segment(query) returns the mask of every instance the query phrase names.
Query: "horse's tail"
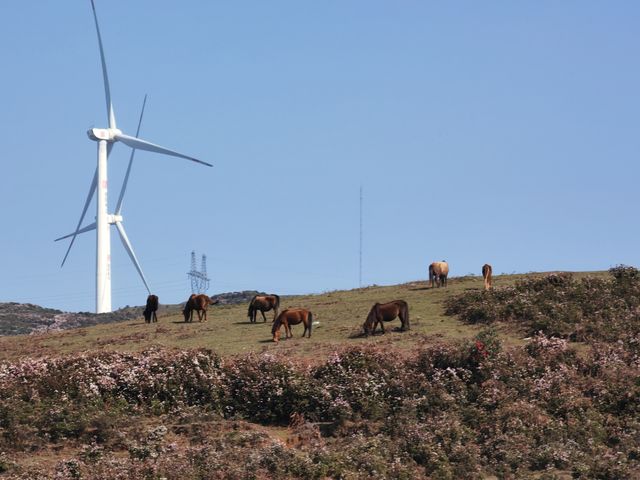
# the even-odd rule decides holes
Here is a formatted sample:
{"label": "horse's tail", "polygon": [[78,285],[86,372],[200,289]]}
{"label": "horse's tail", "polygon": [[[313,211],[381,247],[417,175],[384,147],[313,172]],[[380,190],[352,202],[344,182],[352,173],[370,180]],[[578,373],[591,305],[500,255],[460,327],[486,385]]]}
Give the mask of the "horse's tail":
{"label": "horse's tail", "polygon": [[310,310],[308,315],[309,331],[309,338],[310,338],[312,330],[313,322],[313,315],[311,311]]}
{"label": "horse's tail", "polygon": [[254,301],[257,296],[258,295],[254,295],[251,300],[248,307],[248,317],[251,317],[253,312],[253,305]]}
{"label": "horse's tail", "polygon": [[429,275],[430,288],[431,287],[433,287],[434,271],[434,269],[433,264],[430,264],[428,269]]}
{"label": "horse's tail", "polygon": [[276,294],[274,294],[275,300],[274,308],[276,313],[277,314],[280,304],[280,297]]}
{"label": "horse's tail", "polygon": [[410,331],[409,307],[408,309],[408,303],[403,301],[402,307],[402,311],[405,319],[405,329]]}

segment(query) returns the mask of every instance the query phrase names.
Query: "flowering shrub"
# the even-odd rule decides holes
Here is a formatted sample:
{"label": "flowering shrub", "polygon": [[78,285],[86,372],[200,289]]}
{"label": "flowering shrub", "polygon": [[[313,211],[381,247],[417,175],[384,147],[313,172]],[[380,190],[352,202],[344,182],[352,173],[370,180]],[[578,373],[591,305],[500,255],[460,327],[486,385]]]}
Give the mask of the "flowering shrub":
{"label": "flowering shrub", "polygon": [[513,287],[483,291],[472,291],[448,298],[445,303],[445,314],[459,316],[464,322],[490,324],[499,321],[516,323],[528,336],[540,331],[549,336],[561,337],[582,341],[603,340],[608,342],[633,338],[640,334],[640,316],[637,311],[640,304],[640,272],[632,267],[621,266],[610,269],[611,279],[586,278],[576,282],[568,272],[521,280]]}
{"label": "flowering shrub", "polygon": [[292,364],[287,361],[268,354],[262,355],[250,354],[245,358],[228,364],[223,368],[225,381],[224,386],[224,415],[229,416],[239,416],[261,422],[275,422],[284,423],[288,422],[291,413],[296,411],[305,412],[313,408],[315,395],[307,377],[295,369]]}
{"label": "flowering shrub", "polygon": [[[490,328],[467,341],[429,345],[413,353],[389,351],[374,346],[339,349],[323,363],[312,367],[269,354],[254,354],[223,360],[209,350],[180,351],[153,349],[138,353],[99,353],[36,359],[0,364],[0,447],[3,469],[16,478],[228,478],[232,479],[339,478],[482,478],[492,474],[502,478],[523,478],[537,473],[551,479],[555,471],[570,471],[575,478],[631,478],[640,474],[640,356],[632,340],[593,343],[578,355],[567,340],[537,332],[525,347],[504,348]],[[68,448],[56,467],[21,467],[19,453],[44,451],[64,441]],[[291,419],[298,419],[297,427],[286,427]],[[281,435],[297,435],[291,443]],[[552,280],[566,286],[569,279]]]}

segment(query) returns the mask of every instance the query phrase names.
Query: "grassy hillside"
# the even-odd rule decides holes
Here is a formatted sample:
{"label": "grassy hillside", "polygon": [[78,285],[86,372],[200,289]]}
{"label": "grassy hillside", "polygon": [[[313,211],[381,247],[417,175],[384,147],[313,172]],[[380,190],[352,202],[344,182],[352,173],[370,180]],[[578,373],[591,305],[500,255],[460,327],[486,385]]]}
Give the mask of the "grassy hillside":
{"label": "grassy hillside", "polygon": [[[303,329],[299,326],[293,328],[294,338],[274,346],[270,332],[273,312],[267,313],[268,321],[265,325],[261,319],[255,324],[249,323],[247,317],[247,303],[231,304],[210,307],[208,322],[185,324],[178,306],[164,306],[159,313],[158,324],[145,324],[140,311],[136,319],[115,323],[107,323],[90,327],[26,337],[0,338],[0,359],[13,359],[26,355],[51,355],[89,350],[139,351],[153,345],[180,348],[206,347],[224,355],[245,353],[249,351],[288,351],[292,354],[309,357],[320,357],[338,346],[368,344],[390,344],[404,349],[438,339],[456,339],[472,337],[482,326],[467,325],[452,317],[444,315],[443,301],[450,296],[483,288],[482,278],[477,275],[450,279],[448,288],[430,289],[426,282],[420,281],[394,286],[376,286],[360,289],[282,298],[281,309],[289,307],[304,307],[310,309],[320,325],[315,327],[310,340],[299,338]],[[388,335],[371,338],[356,338],[373,303],[404,298],[409,304],[412,331],[405,333],[392,332]],[[497,288],[511,285],[530,274],[498,276],[493,280]],[[520,342],[520,334],[503,328],[500,333],[508,344]],[[400,325],[397,320],[386,327],[390,330]],[[581,272],[578,277],[588,275]],[[601,276],[607,273],[594,273]]]}
{"label": "grassy hillside", "polygon": [[[41,307],[37,305],[11,302],[7,303],[0,303],[0,336],[21,335],[33,333],[40,333],[53,332],[97,325],[121,322],[138,318],[145,307],[133,307],[127,306],[109,313],[98,314],[87,312],[64,312],[54,309]],[[217,297],[222,305],[246,303],[257,291],[244,291],[225,293]],[[161,305],[159,314],[171,315],[179,312],[182,307],[178,305]]]}
{"label": "grassy hillside", "polygon": [[[480,277],[453,278],[448,289],[428,289],[424,282],[284,298],[280,305],[310,307],[320,323],[310,339],[300,338],[303,329],[294,326],[295,338],[274,344],[270,335],[271,322],[249,324],[245,304],[213,307],[208,323],[185,324],[174,306],[164,311],[157,324],[145,324],[141,319],[41,335],[6,337],[0,343],[0,477],[24,479],[67,478],[222,479],[516,479],[616,479],[640,477],[640,271],[622,266],[609,272],[546,275],[534,274],[496,277],[493,292],[483,292]],[[365,338],[358,333],[372,303],[404,298],[410,305],[412,330]]]}

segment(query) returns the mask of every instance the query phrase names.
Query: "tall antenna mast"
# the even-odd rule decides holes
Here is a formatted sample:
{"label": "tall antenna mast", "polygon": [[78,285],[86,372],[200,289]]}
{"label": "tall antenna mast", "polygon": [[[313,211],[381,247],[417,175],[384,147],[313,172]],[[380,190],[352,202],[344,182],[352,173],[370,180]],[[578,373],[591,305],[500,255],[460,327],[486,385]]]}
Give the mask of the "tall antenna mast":
{"label": "tall antenna mast", "polygon": [[359,203],[360,207],[359,212],[359,256],[359,287],[362,288],[362,255],[363,233],[363,190],[361,185],[360,187],[360,192]]}

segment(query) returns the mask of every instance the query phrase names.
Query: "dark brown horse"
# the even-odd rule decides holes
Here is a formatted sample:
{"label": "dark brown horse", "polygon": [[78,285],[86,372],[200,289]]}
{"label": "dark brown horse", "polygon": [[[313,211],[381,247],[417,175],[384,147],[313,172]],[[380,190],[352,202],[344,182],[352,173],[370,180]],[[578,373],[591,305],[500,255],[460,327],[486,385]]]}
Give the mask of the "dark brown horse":
{"label": "dark brown horse", "polygon": [[487,290],[491,289],[492,285],[492,266],[489,264],[484,264],[482,268],[482,273],[484,280],[484,289]]}
{"label": "dark brown horse", "polygon": [[408,304],[403,300],[396,300],[391,302],[383,304],[378,303],[374,304],[369,313],[363,327],[364,332],[367,336],[374,333],[377,325],[380,324],[381,330],[384,335],[385,331],[383,322],[389,322],[399,317],[401,321],[401,330],[405,331],[410,329]]}
{"label": "dark brown horse", "polygon": [[205,294],[192,294],[187,301],[183,310],[183,314],[186,322],[192,322],[193,318],[193,310],[197,311],[199,320],[201,323],[203,319],[207,321],[207,306],[212,305],[219,304],[219,300],[214,300]]}
{"label": "dark brown horse", "polygon": [[284,326],[285,332],[285,338],[292,338],[291,325],[304,324],[303,338],[308,331],[308,338],[310,338],[312,330],[313,316],[310,311],[302,308],[297,309],[287,309],[281,312],[274,321],[272,328],[273,341],[278,342],[280,338],[280,330],[281,326]]}
{"label": "dark brown horse", "polygon": [[449,270],[448,262],[444,261],[438,262],[434,262],[430,264],[429,269],[429,275],[430,285],[432,289],[434,286],[434,280],[437,287],[443,286],[447,287],[447,281]]}
{"label": "dark brown horse", "polygon": [[156,312],[158,308],[159,304],[158,296],[151,294],[147,298],[145,310],[143,312],[144,318],[146,323],[157,322],[157,317]]}
{"label": "dark brown horse", "polygon": [[263,321],[266,322],[266,317],[264,313],[266,311],[274,310],[274,321],[277,316],[280,302],[280,296],[273,294],[269,295],[255,295],[250,302],[248,309],[248,316],[251,322],[255,324],[256,320],[257,312],[260,311],[263,317]]}

